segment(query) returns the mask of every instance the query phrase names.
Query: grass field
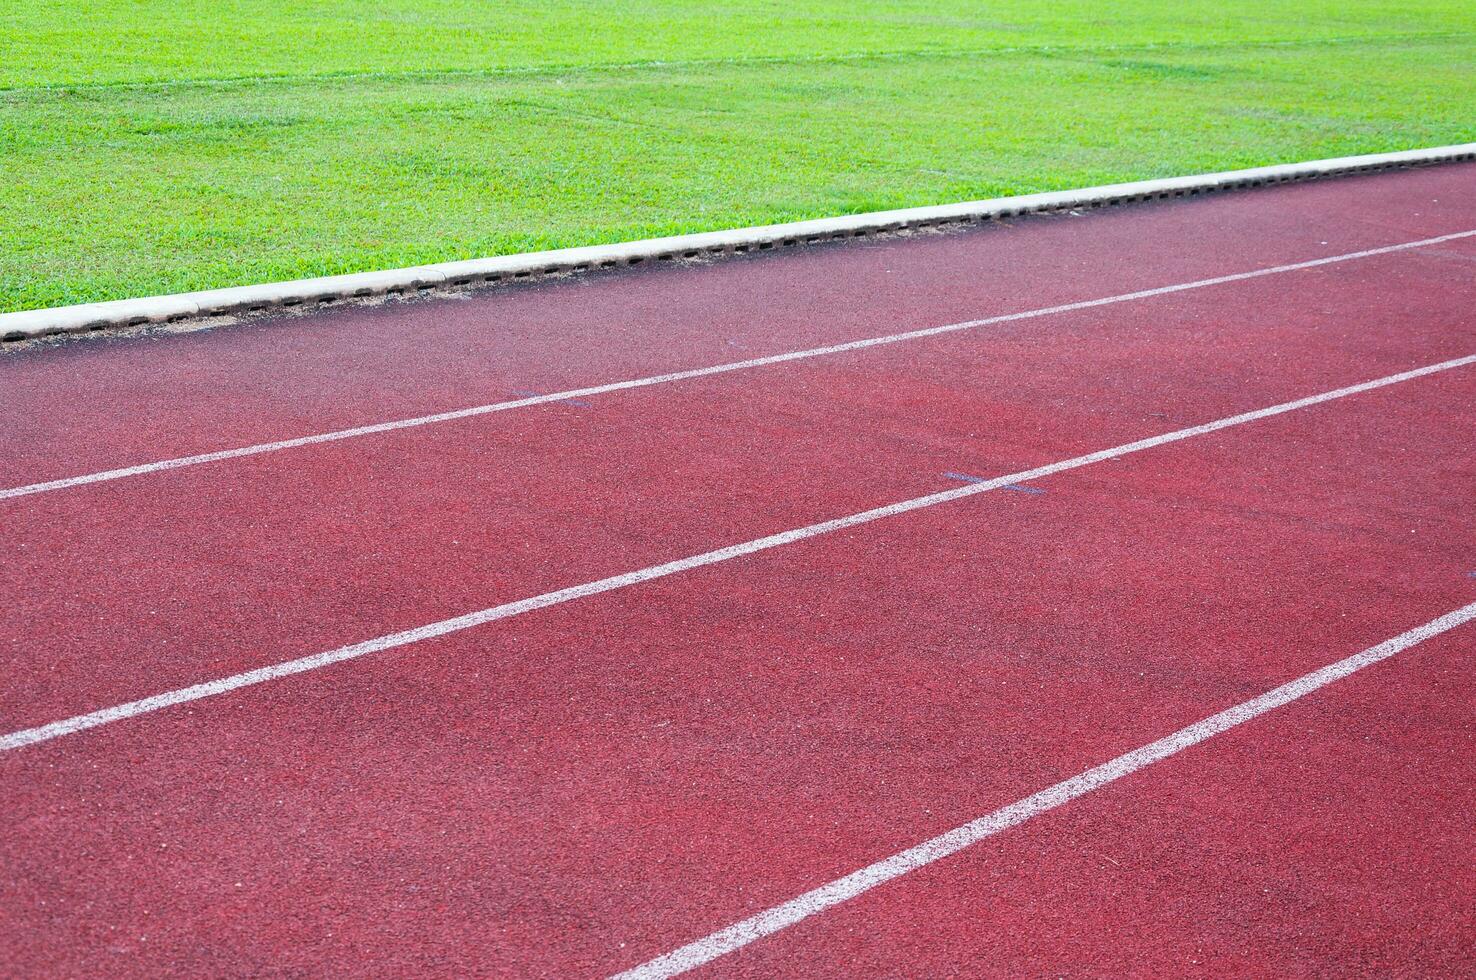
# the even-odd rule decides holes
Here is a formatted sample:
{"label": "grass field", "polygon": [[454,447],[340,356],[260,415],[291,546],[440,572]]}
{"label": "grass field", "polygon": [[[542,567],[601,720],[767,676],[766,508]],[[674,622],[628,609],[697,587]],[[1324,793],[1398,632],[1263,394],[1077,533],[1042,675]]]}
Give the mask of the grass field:
{"label": "grass field", "polygon": [[508,5],[469,0],[286,3],[267,0],[11,0],[0,14],[0,311],[392,266],[1326,156],[1476,139],[1476,7],[1467,0],[1117,2],[795,0],[733,4],[573,0]]}

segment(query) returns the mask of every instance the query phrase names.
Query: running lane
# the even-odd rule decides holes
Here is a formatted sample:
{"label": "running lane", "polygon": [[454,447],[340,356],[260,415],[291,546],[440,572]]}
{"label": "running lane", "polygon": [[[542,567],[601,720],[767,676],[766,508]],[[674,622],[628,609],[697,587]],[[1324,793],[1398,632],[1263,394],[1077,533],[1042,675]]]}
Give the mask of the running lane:
{"label": "running lane", "polygon": [[[601,973],[633,964],[1476,599],[1463,492],[1476,478],[1476,464],[1463,449],[1476,416],[1476,377],[1451,371],[1040,481],[1041,494],[999,491],[324,670],[7,753],[0,762],[17,818],[2,847],[19,892],[6,905],[8,958],[33,973],[340,972],[369,962],[377,972]],[[1412,831],[1443,841],[1438,821]]]}

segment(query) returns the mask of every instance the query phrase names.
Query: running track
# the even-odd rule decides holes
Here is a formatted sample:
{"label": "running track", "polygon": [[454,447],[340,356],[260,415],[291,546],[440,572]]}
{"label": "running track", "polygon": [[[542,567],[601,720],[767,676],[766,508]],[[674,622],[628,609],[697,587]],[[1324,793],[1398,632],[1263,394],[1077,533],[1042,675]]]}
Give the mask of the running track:
{"label": "running track", "polygon": [[819,247],[705,266],[654,268],[480,295],[324,311],[191,334],[67,344],[0,355],[1,786],[0,962],[6,975],[663,975],[693,967],[715,975],[1456,974],[1476,971],[1476,684],[1476,166],[1457,165],[1024,221],[1009,227]]}

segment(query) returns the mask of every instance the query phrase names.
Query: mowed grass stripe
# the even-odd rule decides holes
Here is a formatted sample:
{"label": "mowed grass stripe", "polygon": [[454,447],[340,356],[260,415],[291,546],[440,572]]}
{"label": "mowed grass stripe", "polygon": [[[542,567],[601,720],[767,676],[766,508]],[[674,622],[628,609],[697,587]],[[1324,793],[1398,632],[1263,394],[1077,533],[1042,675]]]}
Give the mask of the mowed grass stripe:
{"label": "mowed grass stripe", "polygon": [[859,52],[966,51],[1007,47],[1249,43],[1476,30],[1476,10],[1463,0],[1420,0],[1404,4],[1350,5],[1318,0],[1289,5],[1279,0],[1245,0],[1230,11],[1216,0],[1121,0],[1105,6],[1097,0],[850,0],[773,0],[723,5],[700,0],[543,0],[535,4],[494,4],[479,0],[316,0],[310,5],[282,0],[13,0],[0,11],[0,87],[281,75],[517,69],[726,59],[849,56]]}

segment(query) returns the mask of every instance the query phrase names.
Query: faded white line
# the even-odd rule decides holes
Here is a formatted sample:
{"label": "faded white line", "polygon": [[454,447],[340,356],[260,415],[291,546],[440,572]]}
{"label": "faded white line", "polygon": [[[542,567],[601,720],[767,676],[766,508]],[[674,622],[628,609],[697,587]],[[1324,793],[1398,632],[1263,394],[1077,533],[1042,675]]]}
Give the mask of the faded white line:
{"label": "faded white line", "polygon": [[1343,660],[1324,667],[997,810],[735,924],[617,975],[613,980],[659,980],[681,974],[856,897],[880,885],[942,859],[1164,759],[1420,643],[1476,619],[1475,602]]}
{"label": "faded white line", "polygon": [[493,621],[744,556],[919,509],[1034,480],[1160,446],[1475,363],[1476,355],[1469,355],[1159,435],[977,483],[973,483],[617,575],[493,607],[332,650],[168,692],[0,736],[0,751],[10,750],[166,708],[479,626]]}
{"label": "faded white line", "polygon": [[434,424],[537,405],[674,382],[883,346],[981,327],[1060,314],[1398,252],[1476,236],[1476,229],[1435,237],[1243,272],[1014,313],[704,367],[575,389],[265,443],[118,468],[0,490],[0,500],[325,443]]}

